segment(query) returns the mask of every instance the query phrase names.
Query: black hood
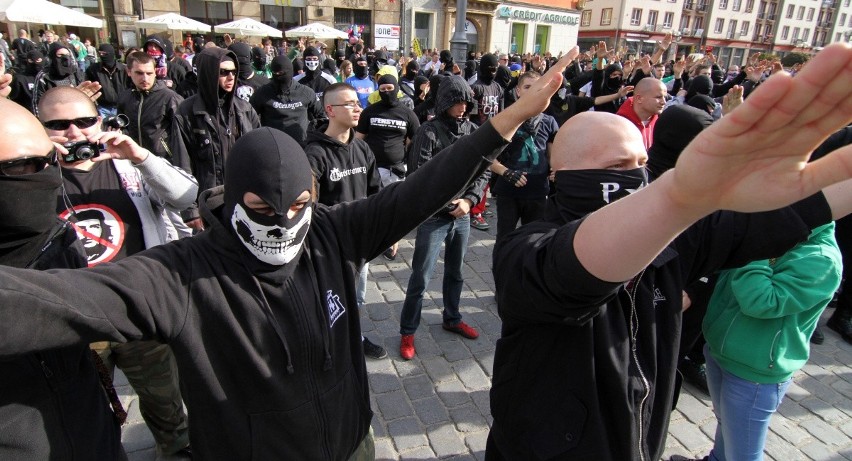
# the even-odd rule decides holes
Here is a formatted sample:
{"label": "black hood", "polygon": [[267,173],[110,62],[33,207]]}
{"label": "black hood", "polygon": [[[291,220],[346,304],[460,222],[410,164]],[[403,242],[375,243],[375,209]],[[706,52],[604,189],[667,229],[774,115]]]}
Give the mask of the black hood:
{"label": "black hood", "polygon": [[231,51],[216,47],[211,47],[203,50],[193,58],[193,65],[197,69],[198,93],[204,104],[205,110],[210,114],[216,114],[221,100],[223,112],[228,113],[232,109],[234,93],[233,91],[226,93],[220,90],[218,83],[219,71],[220,63],[227,59],[233,60],[239,73],[240,66],[235,54]]}
{"label": "black hood", "polygon": [[477,71],[477,64],[475,60],[471,59],[466,61],[465,66],[463,73],[465,79],[468,80],[473,77],[473,76]]}
{"label": "black hood", "polygon": [[702,94],[696,94],[686,101],[686,105],[693,107],[708,113],[708,114],[712,115],[715,110],[716,102],[710,96]]}
{"label": "black hood", "polygon": [[[314,57],[321,58],[321,53],[314,47],[308,46],[303,53],[303,60],[306,61],[308,57]],[[318,64],[317,68],[314,72],[308,68],[306,63],[304,63],[304,70],[305,74],[310,77],[315,73],[321,72],[322,64],[321,60]]]}
{"label": "black hood", "polygon": [[336,77],[337,71],[337,66],[335,60],[328,57],[322,64],[322,70],[331,75]]}
{"label": "black hood", "polygon": [[447,110],[457,103],[463,101],[468,105],[468,114],[474,100],[474,95],[470,86],[461,76],[448,76],[441,82],[436,95],[435,108],[435,113],[439,115],[444,115]]}
{"label": "black hood", "polygon": [[492,54],[486,54],[481,57],[478,73],[478,78],[487,85],[494,81],[498,70],[498,59],[496,55]]}
{"label": "black hood", "polygon": [[[612,91],[619,91],[623,77],[623,69],[620,63],[614,63],[610,64],[606,67],[604,72],[605,76],[603,83],[605,87]],[[619,79],[618,84],[612,83],[610,81],[610,77],[612,73],[617,72],[615,71],[622,72],[622,79]]]}
{"label": "black hood", "polygon": [[236,61],[238,65],[240,83],[242,83],[251,76],[253,71],[251,66],[252,60],[252,49],[248,44],[240,42],[235,42],[227,48],[236,55]]}
{"label": "black hood", "polygon": [[653,144],[648,151],[649,158],[647,164],[650,177],[656,178],[669,169],[673,168],[681,152],[699,133],[712,124],[713,119],[707,112],[685,105],[675,105],[664,110],[657,120],[653,132]]}
{"label": "black hood", "polygon": [[[276,56],[272,61],[270,65],[270,71],[273,73],[272,78],[279,88],[279,92],[287,92],[292,84],[294,75],[294,64],[285,56]],[[275,75],[281,71],[282,75]]]}
{"label": "black hood", "polygon": [[147,50],[147,45],[150,43],[157,45],[162,51],[166,58],[170,60],[173,55],[173,50],[171,42],[169,40],[160,38],[160,37],[154,35],[147,37],[145,43],[143,47],[143,51]]}
{"label": "black hood", "polygon": [[[71,48],[58,42],[53,42],[49,48],[49,66],[48,68],[50,77],[58,80],[66,78],[74,73],[76,69],[75,54]],[[56,57],[56,52],[61,49],[66,49],[70,53],[66,59],[60,59]]]}
{"label": "black hood", "polygon": [[100,45],[99,44],[98,52],[99,58],[104,67],[111,68],[115,67],[116,61],[116,53],[114,47],[109,44],[105,43]]}
{"label": "black hood", "polygon": [[703,75],[698,75],[690,80],[685,99],[687,102],[694,96],[698,94],[712,95],[713,89],[713,83],[710,77]]}
{"label": "black hood", "polygon": [[252,62],[256,69],[261,70],[266,63],[266,55],[263,49],[259,47],[251,47],[251,58]]}
{"label": "black hood", "polygon": [[511,72],[508,67],[502,65],[498,67],[496,75],[495,80],[504,90],[507,89],[510,84],[512,79]]}
{"label": "black hood", "polygon": [[[422,91],[420,88],[424,83],[428,83],[429,79],[423,76],[418,75],[413,81],[414,89],[414,99],[415,105],[419,101]],[[431,87],[430,90],[431,92]]]}
{"label": "black hood", "polygon": [[415,60],[411,60],[406,65],[405,72],[403,77],[405,80],[413,82],[418,75],[420,68],[419,63]]}
{"label": "black hood", "polygon": [[454,61],[451,52],[448,50],[442,50],[439,55],[440,62],[444,64],[444,72],[452,72],[452,68]]}

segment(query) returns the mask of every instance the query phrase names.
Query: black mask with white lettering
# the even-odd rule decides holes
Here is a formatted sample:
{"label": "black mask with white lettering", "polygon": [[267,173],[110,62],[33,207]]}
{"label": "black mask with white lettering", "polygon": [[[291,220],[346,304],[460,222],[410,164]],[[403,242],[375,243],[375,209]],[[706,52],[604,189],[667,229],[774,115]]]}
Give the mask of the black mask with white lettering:
{"label": "black mask with white lettering", "polygon": [[592,169],[584,170],[560,170],[555,173],[557,210],[560,216],[567,222],[579,219],[599,209],[644,187],[648,182],[645,167],[628,170]]}

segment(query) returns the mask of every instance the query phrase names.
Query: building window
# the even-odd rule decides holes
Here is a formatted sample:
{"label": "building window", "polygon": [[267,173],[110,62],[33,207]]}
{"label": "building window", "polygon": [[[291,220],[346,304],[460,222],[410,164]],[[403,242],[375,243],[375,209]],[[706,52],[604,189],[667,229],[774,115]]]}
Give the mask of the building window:
{"label": "building window", "polygon": [[839,21],[838,25],[843,26],[841,25],[845,24],[847,15],[844,13],[842,13],[840,17],[840,21]]}
{"label": "building window", "polygon": [[812,21],[814,17],[815,9],[813,8],[809,8],[808,10],[807,17],[807,21]]}
{"label": "building window", "polygon": [[610,25],[611,23],[613,8],[606,8],[602,10],[600,25],[604,26],[606,25]]}
{"label": "building window", "polygon": [[794,27],[792,33],[791,41],[796,41],[799,39],[800,29],[799,27]]}
{"label": "building window", "polygon": [[769,37],[772,35],[773,27],[772,25],[768,24],[767,24],[765,28],[765,36]]}
{"label": "building window", "polygon": [[787,40],[789,33],[789,26],[785,26],[782,28],[781,39],[783,40]]}
{"label": "building window", "polygon": [[180,5],[180,13],[185,16],[211,25],[216,25],[231,21],[233,19],[232,8],[232,3],[211,2],[200,0],[181,0]]}
{"label": "building window", "polygon": [[786,15],[786,19],[787,17],[788,19],[793,17],[795,9],[795,5],[791,4],[787,6],[788,7]]}
{"label": "building window", "polygon": [[762,24],[758,23],[756,25],[755,34],[755,38],[756,40],[760,38],[762,34]]}
{"label": "building window", "polygon": [[298,26],[303,23],[302,19],[304,8],[267,5],[261,5],[261,14],[262,22],[277,29],[282,30],[293,28]]}
{"label": "building window", "polygon": [[741,28],[740,33],[741,36],[745,36],[749,33],[750,25],[750,21],[744,21],[742,24]]}
{"label": "building window", "polygon": [[348,26],[355,25],[364,27],[361,36],[365,43],[372,43],[371,36],[372,10],[363,10],[340,8],[334,7],[334,27],[341,30],[346,30]]}
{"label": "building window", "polygon": [[729,29],[727,34],[727,38],[732,40],[735,36],[737,29],[738,21],[736,20],[730,20],[729,25]]}
{"label": "building window", "polygon": [[841,42],[841,33],[837,32],[835,36],[835,42]]}
{"label": "building window", "polygon": [[802,41],[807,41],[809,37],[810,30],[806,28],[805,28],[802,33]]}
{"label": "building window", "polygon": [[431,39],[432,31],[433,14],[424,12],[415,12],[414,21],[414,36],[418,39],[421,49],[430,48],[432,47]]}
{"label": "building window", "polygon": [[666,12],[664,16],[662,27],[665,28],[670,29],[672,26],[674,14],[673,12]]}
{"label": "building window", "polygon": [[801,20],[804,18],[805,8],[804,6],[800,6],[798,10],[797,16],[797,20]]}
{"label": "building window", "polygon": [[538,25],[537,24],[535,32],[535,40],[533,53],[538,54],[542,54],[548,51],[550,31],[551,30],[550,26]]}
{"label": "building window", "polygon": [[695,18],[694,25],[694,29],[697,31],[701,30],[702,33],[703,31],[703,16],[699,16]]}
{"label": "building window", "polygon": [[722,18],[717,18],[714,29],[714,33],[718,34],[722,33],[724,25],[724,19]]}
{"label": "building window", "polygon": [[681,19],[680,26],[680,30],[682,31],[689,28],[690,20],[691,20],[691,16],[687,15],[683,15]]}
{"label": "building window", "polygon": [[728,4],[728,0],[719,0],[718,8],[722,10],[728,9],[727,8]]}
{"label": "building window", "polygon": [[61,5],[69,8],[82,10],[83,13],[89,14],[100,15],[101,13],[98,1],[94,0],[59,0]]}
{"label": "building window", "polygon": [[732,11],[740,11],[741,5],[741,0],[733,0],[732,7]]}
{"label": "building window", "polygon": [[592,12],[591,10],[586,10],[582,12],[581,19],[581,26],[590,26],[590,24]]}
{"label": "building window", "polygon": [[[745,12],[752,12],[754,3],[754,0],[747,0],[745,10]],[[766,4],[762,2],[762,4],[763,4],[765,5]]]}
{"label": "building window", "polygon": [[658,17],[658,11],[654,10],[650,10],[647,22],[648,27],[649,26],[656,26],[657,21]]}
{"label": "building window", "polygon": [[525,52],[526,30],[526,24],[522,23],[513,23],[511,31],[511,38],[510,51],[513,53],[521,53],[521,54]]}
{"label": "building window", "polygon": [[643,10],[639,8],[634,8],[632,11],[630,25],[635,26],[637,26],[641,24],[641,20],[643,12]]}

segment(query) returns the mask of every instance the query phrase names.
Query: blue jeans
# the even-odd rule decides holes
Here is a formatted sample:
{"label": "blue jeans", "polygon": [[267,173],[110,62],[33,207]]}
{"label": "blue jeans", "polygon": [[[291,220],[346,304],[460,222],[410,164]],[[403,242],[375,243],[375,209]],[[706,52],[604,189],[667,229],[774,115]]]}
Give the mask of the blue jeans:
{"label": "blue jeans", "polygon": [[763,452],[770,419],[780,405],[791,380],[780,383],[770,384],[755,383],[738,377],[721,368],[709,351],[709,347],[705,344],[706,371],[707,381],[718,424],[715,436],[714,446],[709,457],[710,461],[760,461],[764,459]]}
{"label": "blue jeans", "polygon": [[369,266],[368,262],[364,264],[364,265],[359,273],[358,279],[356,283],[356,300],[359,310],[364,308],[365,304],[365,300],[367,279]]}
{"label": "blue jeans", "polygon": [[101,117],[106,118],[110,116],[115,116],[119,113],[117,108],[111,108],[99,105],[98,105],[97,109],[99,114]]}
{"label": "blue jeans", "polygon": [[418,227],[412,264],[412,272],[407,288],[400,320],[400,334],[407,335],[414,334],[420,322],[423,296],[433,272],[443,241],[446,245],[444,261],[443,294],[443,322],[448,325],[458,325],[462,317],[459,311],[459,303],[463,285],[462,268],[470,230],[469,214],[457,219],[433,216]]}

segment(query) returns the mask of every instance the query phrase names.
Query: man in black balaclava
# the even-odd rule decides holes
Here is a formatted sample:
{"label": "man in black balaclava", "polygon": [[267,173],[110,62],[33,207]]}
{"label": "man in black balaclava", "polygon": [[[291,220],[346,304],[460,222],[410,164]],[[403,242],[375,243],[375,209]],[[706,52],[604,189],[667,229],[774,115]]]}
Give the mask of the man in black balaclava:
{"label": "man in black balaclava", "polygon": [[[597,66],[593,72],[592,87],[589,96],[594,97],[605,96],[618,93],[623,86],[623,68],[618,62],[612,63],[603,68],[603,64],[604,58],[599,55]],[[596,111],[616,113],[621,104],[621,100],[616,100],[595,107]]]}
{"label": "man in black balaclava", "polygon": [[126,89],[132,84],[129,80],[125,64],[118,62],[116,58],[116,52],[112,45],[104,43],[100,45],[98,49],[99,61],[89,66],[86,71],[86,79],[90,81],[95,81],[100,83],[101,87],[101,96],[97,101],[98,111],[101,116],[105,117],[117,115],[117,109],[118,97],[121,92]]}
{"label": "man in black balaclava", "polygon": [[261,75],[271,80],[271,72],[266,62],[266,55],[263,49],[259,47],[251,47],[251,59],[252,69],[257,75]]}
{"label": "man in black balaclava", "polygon": [[330,58],[326,58],[322,63],[322,67],[323,77],[328,78],[329,76],[335,79],[335,84],[337,77],[338,69],[334,59]]}
{"label": "man in black balaclava", "polygon": [[454,60],[452,54],[449,50],[442,50],[439,54],[439,59],[441,64],[441,68],[440,72],[445,75],[449,76],[454,74]]}
{"label": "man in black balaclava", "polygon": [[[93,362],[93,356],[87,344],[76,342],[60,348],[46,347],[41,351],[0,360],[0,418],[6,423],[0,433],[0,459],[124,459],[125,455],[121,446],[119,418],[110,409]],[[0,100],[0,110],[4,115],[4,122],[0,127],[0,217],[0,266],[38,269],[77,268],[86,267],[86,257],[73,227],[56,217],[56,200],[62,181],[56,162],[56,150],[39,122],[23,108],[10,101]],[[18,318],[32,315],[25,305],[17,305],[14,312]],[[118,402],[114,391],[111,396]]]}
{"label": "man in black balaclava", "polygon": [[[228,156],[235,142],[242,136],[254,129],[260,127],[260,119],[249,103],[235,96],[236,82],[240,66],[234,52],[216,47],[205,49],[194,58],[193,62],[198,71],[198,93],[182,102],[178,108],[176,121],[184,147],[188,156],[190,171],[197,179],[200,192],[223,184]],[[196,210],[184,214],[184,218],[187,223],[199,217]]]}
{"label": "man in black balaclava", "polygon": [[421,124],[435,117],[435,111],[437,92],[442,81],[448,77],[440,74],[434,74],[429,79],[429,91],[423,103],[416,106],[415,111],[419,121]]}
{"label": "man in black balaclava", "polygon": [[286,56],[276,56],[271,62],[272,81],[256,90],[250,99],[250,103],[259,116],[262,125],[282,130],[300,143],[304,142],[309,122],[325,118],[324,111],[313,90],[306,86],[294,81],[293,64]]}
{"label": "man in black balaclava", "polygon": [[486,54],[481,57],[478,73],[478,77],[475,83],[471,85],[474,93],[475,106],[471,115],[471,120],[479,126],[498,113],[503,109],[503,88],[495,80],[498,68],[498,63],[497,56],[493,54]]}
{"label": "man in black balaclava", "polygon": [[317,99],[321,100],[325,88],[331,84],[336,83],[336,79],[323,72],[321,68],[323,63],[320,60],[320,52],[316,48],[311,46],[306,48],[303,54],[305,69],[304,74],[297,75],[293,77],[294,80],[312,89],[315,93]]}
{"label": "man in black balaclava", "polygon": [[375,75],[383,66],[387,65],[388,61],[388,57],[387,53],[383,50],[378,50],[374,53],[370,71],[371,75]]}
{"label": "man in black balaclava", "polygon": [[22,106],[31,112],[33,107],[32,102],[33,90],[35,86],[36,78],[44,67],[44,61],[42,53],[37,49],[33,48],[24,55],[22,70],[14,74],[9,98]]}
{"label": "man in black balaclava", "polygon": [[32,92],[32,103],[31,112],[37,115],[38,99],[49,89],[58,86],[79,86],[85,79],[82,72],[78,68],[76,62],[74,53],[72,49],[58,42],[55,42],[49,46],[50,61],[49,66],[45,68],[36,76],[35,83]]}
{"label": "man in black balaclava", "polygon": [[239,74],[235,93],[238,98],[248,102],[256,90],[270,81],[269,79],[262,75],[255,72],[252,67],[252,53],[251,48],[248,44],[241,42],[235,42],[227,48],[235,54],[239,66]]}
{"label": "man in black balaclava", "polygon": [[414,79],[419,75],[420,67],[416,60],[411,60],[406,65],[405,71],[400,81],[400,87],[403,92],[413,100],[415,95]]}
{"label": "man in black balaclava", "polygon": [[369,65],[367,59],[363,56],[358,56],[353,63],[353,76],[346,81],[355,88],[358,95],[360,104],[364,108],[369,105],[369,96],[377,89],[377,85],[371,78],[369,74]]}

